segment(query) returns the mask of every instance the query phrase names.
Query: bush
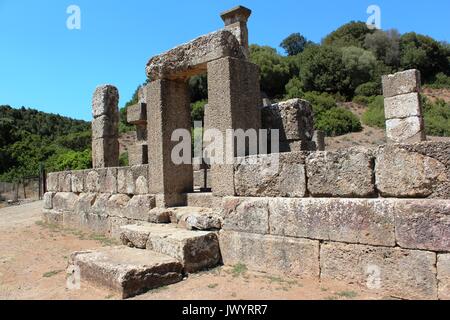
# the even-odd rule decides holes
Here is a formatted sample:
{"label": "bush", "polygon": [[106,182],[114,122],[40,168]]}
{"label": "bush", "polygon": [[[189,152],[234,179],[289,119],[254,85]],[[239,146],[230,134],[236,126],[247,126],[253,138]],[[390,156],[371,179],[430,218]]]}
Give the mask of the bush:
{"label": "bush", "polygon": [[303,99],[304,99],[310,102],[315,113],[316,117],[320,114],[326,111],[337,107],[336,101],[334,97],[332,95],[325,93],[312,92],[308,92],[303,95]]}
{"label": "bush", "polygon": [[356,95],[352,100],[352,102],[363,105],[368,105],[368,104],[370,101],[369,97],[360,95]]}
{"label": "bush", "polygon": [[363,114],[362,118],[362,122],[366,125],[373,127],[381,128],[385,128],[385,124],[384,101],[384,97],[382,96],[377,96],[368,104],[368,108],[366,112]]}
{"label": "bush", "polygon": [[209,102],[206,100],[201,100],[191,104],[191,117],[192,121],[203,121],[204,117],[204,113],[205,105]]}
{"label": "bush", "polygon": [[337,107],[338,108],[333,108],[322,113],[316,120],[316,129],[324,131],[328,136],[337,136],[342,135],[353,132],[358,132],[362,130],[361,124],[358,118],[349,110]]}
{"label": "bush", "polygon": [[128,152],[125,152],[121,154],[119,158],[119,166],[124,167],[130,166],[129,165],[129,156]]}
{"label": "bush", "polygon": [[302,89],[302,85],[301,80],[297,77],[295,77],[290,80],[286,86],[286,92],[285,99],[288,99],[301,98],[305,95]]}
{"label": "bush", "polygon": [[70,150],[66,152],[58,154],[52,157],[48,160],[46,165],[47,171],[52,172],[70,170],[81,170],[88,169],[92,167],[92,154],[90,149],[87,149],[83,151],[76,151]]}
{"label": "bush", "polygon": [[434,82],[426,86],[435,89],[450,88],[450,76],[448,76],[443,73],[438,73],[435,78]]}
{"label": "bush", "polygon": [[374,82],[368,82],[358,86],[355,91],[355,95],[358,96],[362,96],[369,97],[374,96],[381,95],[381,87],[380,83]]}
{"label": "bush", "polygon": [[436,136],[443,136],[450,137],[450,104],[445,102],[444,100],[438,100],[432,104],[428,99],[423,99],[424,115],[425,126],[427,135]]}

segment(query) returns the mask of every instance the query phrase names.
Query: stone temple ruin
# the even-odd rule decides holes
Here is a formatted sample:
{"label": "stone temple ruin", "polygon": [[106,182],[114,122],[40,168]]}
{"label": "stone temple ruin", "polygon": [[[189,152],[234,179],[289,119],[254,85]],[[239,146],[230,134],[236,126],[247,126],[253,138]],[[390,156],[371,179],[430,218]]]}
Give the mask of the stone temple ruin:
{"label": "stone temple ruin", "polygon": [[[93,100],[93,170],[49,173],[43,215],[47,222],[101,234],[120,240],[124,246],[74,253],[71,258],[72,271],[80,273],[82,283],[88,281],[117,291],[125,298],[181,280],[184,275],[223,264],[232,265],[243,263],[253,270],[319,279],[330,279],[352,282],[384,294],[407,299],[450,299],[450,143],[426,142],[420,99],[420,74],[414,70],[383,77],[388,144],[375,148],[354,148],[335,152],[325,151],[323,133],[314,131],[313,115],[309,102],[297,99],[272,105],[262,102],[258,67],[249,61],[247,20],[252,12],[242,6],[221,14],[226,28],[201,37],[150,59],[145,70],[151,82],[141,90],[138,104],[128,109],[128,121],[136,125],[138,141],[130,153],[131,167],[118,167],[118,90],[110,85],[97,88]],[[280,153],[255,154],[242,158],[234,164],[212,164],[209,174],[211,193],[194,192],[194,166],[189,164],[176,165],[171,160],[171,152],[176,143],[170,139],[175,128],[191,129],[187,78],[207,72],[209,101],[204,128],[215,128],[222,132],[228,129],[279,129]],[[275,160],[279,163],[276,170],[268,169]]]}

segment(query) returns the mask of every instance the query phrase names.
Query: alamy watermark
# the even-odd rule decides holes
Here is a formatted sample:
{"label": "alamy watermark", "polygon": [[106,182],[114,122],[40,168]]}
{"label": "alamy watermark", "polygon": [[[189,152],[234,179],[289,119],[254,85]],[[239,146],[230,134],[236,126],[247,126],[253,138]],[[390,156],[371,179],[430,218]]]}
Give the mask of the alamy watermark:
{"label": "alamy watermark", "polygon": [[66,27],[70,30],[80,30],[81,28],[81,10],[79,6],[75,5],[71,5],[67,7],[66,13],[69,15],[66,21]]}
{"label": "alamy watermark", "polygon": [[376,29],[381,30],[381,8],[377,5],[370,5],[367,9],[367,14],[369,14],[370,15],[366,23],[368,28],[372,30]]}

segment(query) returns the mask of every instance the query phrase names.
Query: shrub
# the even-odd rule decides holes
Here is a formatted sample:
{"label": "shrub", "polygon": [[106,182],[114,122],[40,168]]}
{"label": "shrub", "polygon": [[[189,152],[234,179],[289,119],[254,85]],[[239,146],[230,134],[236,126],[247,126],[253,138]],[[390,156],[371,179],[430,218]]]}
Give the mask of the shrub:
{"label": "shrub", "polygon": [[336,101],[335,99],[331,94],[314,92],[308,92],[303,95],[303,99],[308,100],[311,104],[313,109],[316,116],[323,112],[337,107]]}
{"label": "shrub", "polygon": [[362,118],[362,122],[367,125],[372,127],[385,128],[385,124],[384,101],[384,97],[382,96],[378,96],[374,98],[373,97],[373,101],[369,102],[367,111],[363,114]]}
{"label": "shrub", "polygon": [[368,82],[358,86],[355,91],[355,95],[358,96],[363,96],[367,97],[381,95],[381,87],[380,83],[374,82]]}
{"label": "shrub", "polygon": [[434,82],[427,86],[431,88],[438,89],[446,88],[450,88],[450,76],[448,76],[443,73],[438,73],[435,78]]}
{"label": "shrub", "polygon": [[327,136],[337,136],[345,134],[352,132],[358,132],[362,130],[361,124],[358,118],[349,110],[337,107],[338,108],[333,108],[322,113],[316,119],[316,129],[326,132]]}
{"label": "shrub", "polygon": [[357,95],[351,100],[355,103],[363,105],[368,105],[369,101],[370,101],[369,97],[360,95]]}
{"label": "shrub", "polygon": [[204,113],[205,105],[209,102],[206,100],[199,100],[201,101],[197,101],[191,104],[191,119],[194,121],[203,121],[204,117]]}
{"label": "shrub", "polygon": [[438,100],[432,104],[428,99],[423,99],[424,115],[425,126],[427,135],[438,136],[450,136],[450,104],[445,102],[444,100]]}
{"label": "shrub", "polygon": [[121,154],[119,158],[119,166],[124,167],[129,166],[129,156],[128,152],[125,152]]}

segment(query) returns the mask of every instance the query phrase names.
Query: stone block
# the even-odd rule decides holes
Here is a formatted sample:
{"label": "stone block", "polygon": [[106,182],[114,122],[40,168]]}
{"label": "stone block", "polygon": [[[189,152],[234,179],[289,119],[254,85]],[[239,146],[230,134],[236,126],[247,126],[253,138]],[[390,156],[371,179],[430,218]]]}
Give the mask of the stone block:
{"label": "stone block", "polygon": [[149,169],[147,165],[143,165],[139,166],[127,167],[118,168],[118,192],[120,193],[134,195],[145,194],[149,194],[148,177],[148,169]]}
{"label": "stone block", "polygon": [[383,91],[384,97],[387,98],[399,95],[415,92],[420,92],[421,82],[420,71],[413,69],[409,70],[390,75],[386,75],[382,77]]}
{"label": "stone block", "polygon": [[413,200],[396,200],[395,205],[395,225],[397,244],[403,248],[425,250],[443,252],[450,252],[450,201],[446,200],[424,200],[417,199]]}
{"label": "stone block", "polygon": [[422,117],[422,111],[420,98],[419,93],[411,93],[384,99],[385,117],[387,120],[394,119],[398,119],[405,118],[413,116],[418,117]]}
{"label": "stone block", "polygon": [[128,195],[122,194],[115,194],[110,197],[107,202],[106,207],[106,212],[109,216],[125,218],[127,217],[127,208],[128,204],[131,199]]}
{"label": "stone block", "polygon": [[103,193],[97,193],[96,196],[95,201],[92,205],[91,208],[91,212],[99,215],[108,214],[107,206],[109,200],[112,195],[111,194]]}
{"label": "stone block", "polygon": [[273,274],[280,274],[310,277],[319,277],[319,241],[262,235],[229,231],[220,231],[220,247],[224,264],[231,266],[241,263],[246,265],[250,270],[266,272]]}
{"label": "stone block", "polygon": [[187,206],[192,207],[201,207],[214,208],[218,208],[222,207],[222,198],[218,197],[214,197],[212,193],[191,193],[187,194]]}
{"label": "stone block", "polygon": [[129,145],[128,152],[129,162],[130,166],[133,166],[144,165],[148,164],[148,145],[146,144],[138,144],[130,146]]}
{"label": "stone block", "polygon": [[223,200],[223,208],[221,214],[223,221],[223,228],[224,230],[263,234],[269,234],[269,217],[268,204],[269,200],[266,198],[254,199],[256,198],[242,198],[228,197]]}
{"label": "stone block", "polygon": [[151,81],[162,79],[185,79],[197,74],[206,72],[206,64],[211,61],[226,57],[232,57],[240,59],[245,59],[245,55],[242,51],[240,44],[234,35],[230,31],[220,30],[197,38],[188,43],[177,47],[163,54],[151,58],[147,64],[146,70],[147,76]]}
{"label": "stone block", "polygon": [[299,99],[290,100],[274,104],[269,107],[264,107],[262,110],[262,127],[265,129],[278,129],[279,131],[281,141],[297,140],[308,141],[312,140],[314,132],[314,119],[311,105],[308,101]]}
{"label": "stone block", "polygon": [[426,140],[425,130],[424,126],[424,122],[422,117],[409,117],[402,119],[392,119],[386,121],[386,131],[388,142],[393,143],[408,143],[421,142]]}
{"label": "stone block", "polygon": [[77,201],[75,205],[75,209],[74,211],[81,215],[82,214],[90,213],[93,212],[93,207],[97,199],[97,194],[93,193],[80,193]]}
{"label": "stone block", "polygon": [[54,197],[56,193],[52,192],[49,192],[45,193],[43,198],[44,202],[44,209],[53,209],[53,197]]}
{"label": "stone block", "polygon": [[95,170],[87,170],[86,173],[84,184],[84,191],[88,193],[97,193],[101,192],[100,185],[100,176],[99,171]]}
{"label": "stone block", "polygon": [[118,114],[119,93],[117,88],[111,85],[104,85],[97,87],[94,93],[92,105],[93,118],[97,118],[101,116],[110,116]]}
{"label": "stone block", "polygon": [[116,168],[108,168],[104,169],[98,169],[97,172],[99,177],[98,178],[98,192],[103,193],[109,193],[114,194],[118,192],[118,169]]}
{"label": "stone block", "polygon": [[350,149],[331,152],[321,152],[311,153],[306,160],[306,166],[308,186],[308,190],[311,195],[315,197],[353,197],[357,198],[370,197],[375,195],[375,188],[373,176],[373,168],[374,158],[372,150],[363,148],[350,148]]}
{"label": "stone block", "polygon": [[90,233],[97,235],[109,236],[110,232],[110,223],[109,219],[110,219],[108,215],[104,214],[85,213],[80,216],[80,226],[82,230],[86,230]]}
{"label": "stone block", "polygon": [[44,222],[44,223],[57,226],[62,226],[63,220],[63,213],[59,211],[55,210],[45,209],[43,211],[42,218]]}
{"label": "stone block", "polygon": [[322,240],[328,240],[349,243],[383,246],[395,246],[394,201],[390,200],[370,199],[339,199],[335,198],[319,199],[293,199],[271,198],[268,207],[270,214],[269,222],[271,235]]}
{"label": "stone block", "polygon": [[431,252],[406,250],[398,248],[388,248],[338,243],[325,243],[321,245],[320,255],[321,279],[343,281],[364,286],[381,294],[404,299],[437,299],[436,260],[436,254]]}
{"label": "stone block", "polygon": [[114,119],[107,115],[103,115],[92,120],[92,138],[94,139],[111,138],[118,137],[119,132],[118,131],[118,118]]}
{"label": "stone block", "polygon": [[70,260],[70,265],[75,266],[79,268],[82,281],[87,281],[111,290],[117,293],[124,299],[129,298],[155,288],[169,285],[178,282],[182,280],[182,267],[180,263],[173,258],[153,252],[145,251],[123,247],[110,247],[108,248],[103,248],[92,251],[77,252],[72,254]]}
{"label": "stone block", "polygon": [[[450,175],[449,170],[450,160],[450,153],[444,154],[450,151],[450,144],[424,143],[416,146],[412,145],[388,145],[380,147],[376,153],[376,161],[375,170],[377,187],[381,195],[385,197],[393,197],[406,198],[404,197],[419,198],[429,197],[436,198],[450,198]],[[435,152],[439,148],[444,148],[440,151]]]}
{"label": "stone block", "polygon": [[161,224],[170,223],[171,221],[171,211],[167,209],[163,208],[153,208],[149,213],[148,222],[151,223]]}
{"label": "stone block", "polygon": [[253,156],[237,159],[235,167],[235,187],[237,196],[257,197],[305,197],[307,194],[306,184],[305,153],[287,153],[285,154],[277,154]]}
{"label": "stone block", "polygon": [[117,137],[111,137],[113,138],[93,139],[92,143],[93,163],[93,167],[96,168],[119,167],[119,143]]}
{"label": "stone block", "polygon": [[437,272],[437,276],[439,284],[439,289],[438,287],[439,295],[439,299],[444,300],[450,300],[450,254],[438,254]]}
{"label": "stone block", "polygon": [[111,238],[119,241],[121,240],[120,235],[121,237],[121,227],[134,223],[134,221],[130,219],[110,216],[109,219],[109,230],[110,234],[109,234]]}
{"label": "stone block", "polygon": [[316,130],[315,132],[314,130],[313,141],[316,146],[316,151],[325,151],[326,146],[325,139],[325,133],[324,131]]}
{"label": "stone block", "polygon": [[83,170],[81,171],[73,171],[71,177],[71,186],[72,192],[77,193],[83,193],[84,191],[86,176],[88,172],[87,170]]}
{"label": "stone block", "polygon": [[155,197],[151,195],[134,195],[129,201],[121,216],[124,217],[135,220],[148,222],[150,215],[150,211],[156,206]]}
{"label": "stone block", "polygon": [[60,172],[58,175],[58,192],[71,192],[71,172],[67,171],[65,172]]}
{"label": "stone block", "polygon": [[63,211],[70,211],[74,212],[75,206],[78,200],[78,196],[76,194],[68,192],[60,192],[55,194],[53,198],[53,208],[54,210]]}
{"label": "stone block", "polygon": [[150,250],[171,256],[182,263],[186,272],[195,272],[207,268],[216,266],[220,260],[220,252],[217,234],[213,232],[195,231],[190,231],[177,228],[173,225],[145,223],[125,226],[121,227],[121,239],[123,244],[133,247]]}
{"label": "stone block", "polygon": [[220,230],[222,225],[222,221],[221,217],[215,214],[212,209],[202,208],[188,208],[189,212],[182,215],[178,221],[178,226],[185,229],[190,230],[198,230],[205,231]]}
{"label": "stone block", "polygon": [[138,125],[143,124],[141,125],[146,125],[147,121],[147,104],[145,103],[139,103],[134,105],[127,107],[127,121],[129,124]]}
{"label": "stone block", "polygon": [[59,173],[55,172],[56,173],[49,173],[47,176],[47,191],[52,192],[58,192],[59,190],[58,184],[59,180]]}

